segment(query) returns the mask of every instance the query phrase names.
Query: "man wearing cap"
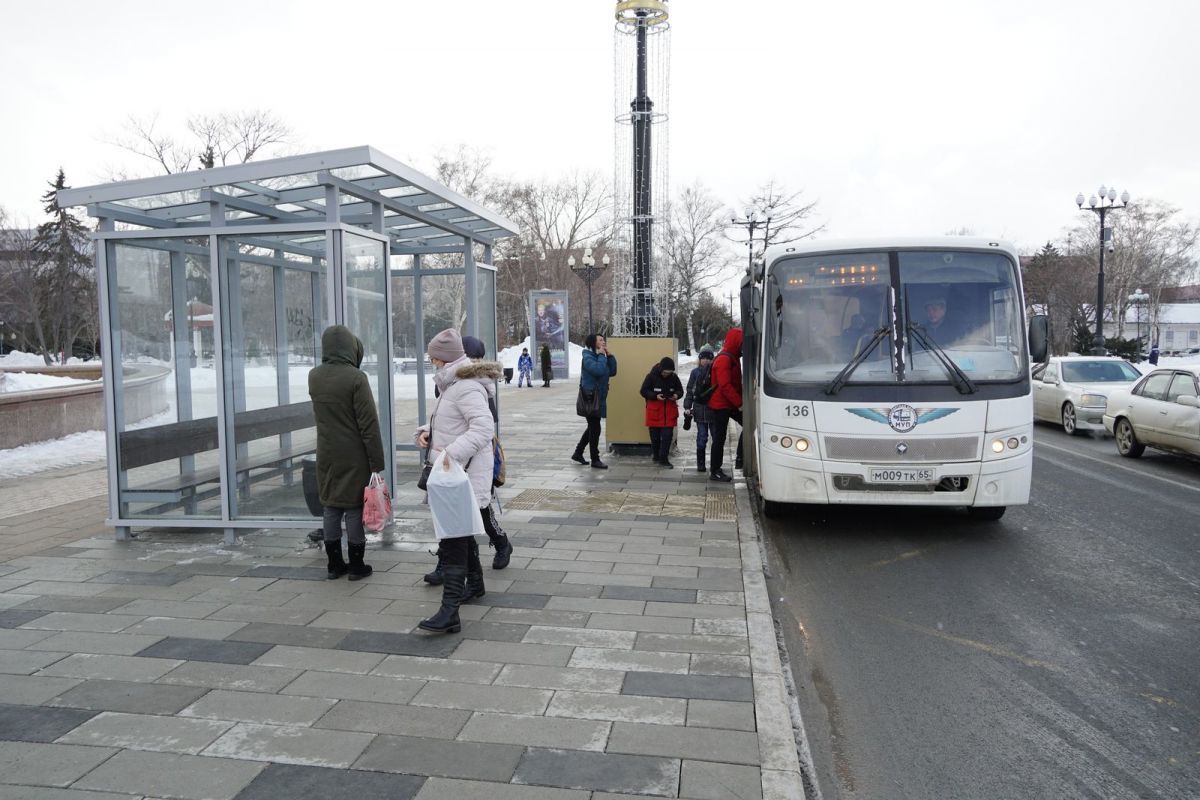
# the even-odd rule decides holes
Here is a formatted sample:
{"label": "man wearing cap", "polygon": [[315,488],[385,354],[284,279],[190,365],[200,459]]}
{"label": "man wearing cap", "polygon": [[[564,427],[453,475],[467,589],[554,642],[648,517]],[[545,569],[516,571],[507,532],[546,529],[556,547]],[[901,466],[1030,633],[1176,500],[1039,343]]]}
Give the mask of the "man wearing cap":
{"label": "man wearing cap", "polygon": [[945,346],[951,343],[959,337],[961,332],[952,319],[947,317],[947,305],[946,298],[942,295],[936,295],[927,299],[924,307],[926,318],[924,330],[939,345]]}

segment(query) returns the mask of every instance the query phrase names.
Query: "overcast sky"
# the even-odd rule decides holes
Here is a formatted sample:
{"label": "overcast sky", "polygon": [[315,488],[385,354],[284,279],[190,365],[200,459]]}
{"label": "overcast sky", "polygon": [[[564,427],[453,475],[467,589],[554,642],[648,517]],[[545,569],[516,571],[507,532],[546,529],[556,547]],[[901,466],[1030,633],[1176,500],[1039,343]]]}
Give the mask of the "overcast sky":
{"label": "overcast sky", "polygon": [[[675,186],[700,179],[731,205],[771,176],[815,199],[830,236],[939,234],[962,226],[1033,249],[1075,221],[1074,195],[1105,184],[1167,201],[1200,218],[1200,3],[1189,0],[827,2],[671,0],[670,175]],[[115,169],[151,169],[109,144],[127,116],[159,113],[162,125],[180,127],[190,113],[266,107],[292,125],[305,151],[368,144],[421,168],[436,149],[466,143],[489,152],[499,172],[517,177],[554,176],[575,167],[613,172],[613,0],[388,2],[168,2],[6,2],[0,32],[4,119],[0,127],[0,205],[38,222],[38,197],[60,164],[75,187],[103,181]]]}

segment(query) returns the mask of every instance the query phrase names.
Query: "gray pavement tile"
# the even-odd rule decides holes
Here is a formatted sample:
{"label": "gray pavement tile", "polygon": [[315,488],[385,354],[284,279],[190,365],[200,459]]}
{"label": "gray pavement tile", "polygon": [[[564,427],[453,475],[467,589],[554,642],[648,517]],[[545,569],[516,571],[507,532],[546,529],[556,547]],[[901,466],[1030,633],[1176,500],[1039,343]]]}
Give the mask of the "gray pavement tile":
{"label": "gray pavement tile", "polygon": [[148,714],[173,714],[193,702],[208,690],[204,688],[184,686],[168,686],[156,684],[98,680],[84,682],[61,693],[49,703],[54,706]]}
{"label": "gray pavement tile", "polygon": [[440,658],[430,658],[400,655],[389,655],[370,674],[423,680],[448,681],[458,683],[491,684],[501,670],[501,665],[475,661],[468,661]]}
{"label": "gray pavement tile", "polygon": [[97,792],[73,789],[62,789],[50,787],[16,786],[0,784],[0,800],[131,800],[130,795],[105,792]]}
{"label": "gray pavement tile", "polygon": [[518,568],[513,565],[504,570],[504,578],[517,582],[552,583],[557,583],[562,581],[566,573],[562,571],[532,570]]}
{"label": "gray pavement tile", "polygon": [[27,649],[71,653],[81,653],[115,655],[133,655],[160,640],[160,636],[119,633],[97,633],[69,631],[56,634],[32,645]]}
{"label": "gray pavement tile", "polygon": [[749,678],[698,675],[668,676],[654,672],[629,671],[622,689],[622,694],[666,697],[753,702],[753,683]]}
{"label": "gray pavement tile", "polygon": [[30,650],[0,650],[0,674],[29,675],[67,656],[71,653],[63,652],[45,652]]}
{"label": "gray pavement tile", "polygon": [[247,625],[243,622],[163,617],[151,617],[127,629],[124,633],[180,637],[185,638],[221,640],[232,635]]}
{"label": "gray pavement tile", "polygon": [[358,758],[374,738],[373,734],[353,732],[239,723],[222,735],[204,750],[204,755],[280,763],[337,768],[346,768]]}
{"label": "gray pavement tile", "polygon": [[762,777],[758,767],[685,759],[682,765],[680,791],[680,797],[689,800],[762,800]]}
{"label": "gray pavement tile", "polygon": [[337,646],[338,650],[445,658],[456,649],[462,641],[461,637],[449,635],[431,635],[423,633],[392,633],[355,630],[345,634],[343,639]]}
{"label": "gray pavement tile", "polygon": [[125,793],[149,797],[178,798],[182,800],[231,800],[264,768],[263,764],[242,760],[129,750],[119,752],[72,787]]}
{"label": "gray pavement tile", "polygon": [[268,666],[360,674],[367,674],[383,660],[384,655],[380,653],[356,652],[315,648],[308,648],[278,645],[253,662],[257,666]]}
{"label": "gray pavement tile", "polygon": [[[229,601],[232,603],[212,615],[207,619],[242,622],[263,622],[280,624],[307,625],[321,615],[320,609],[286,608],[271,607],[264,605],[253,605]],[[285,602],[292,597],[282,594],[279,602]]]}
{"label": "gray pavement tile", "polygon": [[532,626],[523,640],[526,643],[594,647],[599,648],[632,649],[639,635],[634,632],[584,628],[564,627]]}
{"label": "gray pavement tile", "polygon": [[683,725],[686,720],[686,700],[669,698],[639,697],[615,694],[589,692],[557,691],[545,713],[546,716],[630,722],[639,722],[669,725]]}
{"label": "gray pavement tile", "polygon": [[[652,579],[650,574],[621,573],[614,570],[613,574],[605,574],[582,572],[569,572],[563,579],[565,583],[597,584],[605,586],[617,585],[638,586],[650,586]],[[636,569],[656,570],[658,568],[652,566],[648,567],[643,565],[618,565],[618,567],[624,566],[631,570]]]}
{"label": "gray pavement tile", "polygon": [[475,713],[458,736],[458,740],[500,743],[518,742],[529,747],[553,747],[565,749],[603,751],[607,740],[611,722],[511,714]]}
{"label": "gray pavement tile", "polygon": [[18,628],[14,629],[0,629],[0,649],[20,650],[54,635],[55,631]]}
{"label": "gray pavement tile", "polygon": [[711,653],[733,655],[749,655],[749,644],[746,636],[718,636],[694,634],[674,634],[638,633],[634,649],[649,651],[694,653]]}
{"label": "gray pavement tile", "polygon": [[746,612],[743,607],[735,606],[689,603],[672,603],[648,602],[645,614],[669,617],[706,618],[725,619],[745,619]]}
{"label": "gray pavement tile", "polygon": [[514,783],[631,793],[667,797],[677,797],[680,763],[677,759],[551,749],[530,749],[523,756],[512,779]]}
{"label": "gray pavement tile", "polygon": [[673,589],[649,587],[617,586],[606,586],[601,594],[602,598],[618,600],[625,600],[696,603],[697,591],[690,589]]}
{"label": "gray pavement tile", "polygon": [[211,662],[190,662],[182,665],[156,681],[161,684],[190,685],[210,688],[252,692],[276,692],[297,678],[303,670],[289,668],[223,664]]}
{"label": "gray pavement tile", "polygon": [[139,655],[148,658],[178,659],[188,661],[200,661],[246,665],[254,661],[272,648],[272,645],[253,642],[229,641],[175,637],[168,637],[142,650]]}
{"label": "gray pavement tile", "polygon": [[552,691],[536,689],[512,687],[497,688],[493,686],[430,681],[411,700],[412,705],[514,714],[537,715],[543,714],[553,695]]}
{"label": "gray pavement tile", "polygon": [[0,741],[0,775],[5,783],[22,785],[68,787],[118,751],[111,748],[39,743]]}
{"label": "gray pavement tile", "polygon": [[505,665],[493,683],[499,685],[555,690],[566,690],[619,693],[624,679],[624,672],[611,670],[585,669],[523,665]]}
{"label": "gray pavement tile", "polygon": [[481,621],[464,621],[461,634],[464,639],[474,639],[501,642],[521,642],[531,626],[519,624]]}
{"label": "gray pavement tile", "polygon": [[305,567],[294,567],[271,565],[261,565],[252,568],[245,573],[245,577],[258,578],[272,578],[305,581],[323,581],[327,580],[326,570],[322,569]]}
{"label": "gray pavement tile", "polygon": [[98,583],[127,585],[172,586],[184,580],[187,576],[169,572],[115,571],[108,571],[92,578],[87,582]]}
{"label": "gray pavement tile", "polygon": [[542,609],[490,608],[483,621],[533,625],[566,626],[583,627],[587,625],[589,614],[585,612],[561,611],[554,611]]}
{"label": "gray pavement tile", "polygon": [[691,618],[684,618],[634,615],[630,614],[605,614],[597,613],[591,615],[587,624],[587,628],[633,631],[637,632],[686,634],[692,632],[693,624]]}
{"label": "gray pavement tile", "polygon": [[748,627],[745,620],[735,619],[695,619],[693,627],[693,633],[698,634],[725,636],[738,636],[744,638],[748,636]]}
{"label": "gray pavement tile", "polygon": [[444,800],[449,797],[458,800],[589,800],[589,793],[585,791],[515,785],[503,783],[476,781],[431,777],[417,795],[416,800]]}
{"label": "gray pavement tile", "polygon": [[52,742],[95,716],[96,712],[83,710],[6,704],[0,704],[0,740],[34,742]]}
{"label": "gray pavement tile", "polygon": [[563,597],[552,596],[546,605],[546,609],[553,610],[580,611],[590,613],[627,614],[643,614],[645,603],[639,600]]}
{"label": "gray pavement tile", "polygon": [[227,637],[227,641],[254,642],[276,645],[287,645],[318,648],[333,648],[346,637],[346,630],[294,625],[283,625],[268,623],[250,623]]}
{"label": "gray pavement tile", "polygon": [[609,649],[577,647],[574,651],[569,662],[568,666],[579,668],[587,668],[621,670],[629,671],[634,670],[682,675],[687,673],[690,659],[687,654],[677,653],[659,653]]}
{"label": "gray pavement tile", "polygon": [[63,631],[102,632],[115,633],[141,621],[143,617],[103,613],[50,612],[22,625],[23,629]]}
{"label": "gray pavement tile", "polygon": [[433,739],[454,739],[470,717],[472,712],[464,710],[395,705],[349,700],[341,700],[312,727],[324,729],[349,730]]}
{"label": "gray pavement tile", "polygon": [[520,745],[476,743],[427,739],[403,736],[379,735],[353,766],[357,769],[457,778],[464,778],[508,783],[524,751]]}
{"label": "gray pavement tile", "polygon": [[311,671],[303,674],[282,690],[281,694],[336,699],[361,700],[381,703],[408,704],[424,684],[420,681],[369,675],[352,675],[341,673],[319,672]]}
{"label": "gray pavement tile", "polygon": [[698,577],[694,578],[664,577],[656,577],[652,579],[651,586],[655,588],[665,588],[689,590],[742,591],[744,587],[740,574],[736,576],[730,576],[711,578]]}
{"label": "gray pavement tile", "polygon": [[153,681],[183,663],[179,660],[113,655],[74,654],[44,669],[42,675],[101,680]]}
{"label": "gray pavement tile", "polygon": [[460,640],[458,647],[453,651],[453,656],[458,659],[489,662],[527,664],[547,666],[566,666],[572,655],[572,647],[568,646],[493,642],[472,640]]}
{"label": "gray pavement tile", "polygon": [[286,726],[310,725],[323,716],[334,704],[333,700],[321,698],[287,696],[262,692],[245,692],[222,690],[213,690],[179,712],[179,716]]}
{"label": "gray pavement tile", "polygon": [[197,754],[232,726],[232,722],[224,721],[182,719],[168,716],[103,712],[78,727],[60,739],[60,743],[112,747],[127,749]]}
{"label": "gray pavement tile", "polygon": [[237,796],[237,800],[368,800],[412,800],[427,780],[418,776],[273,763],[269,765]]}
{"label": "gray pavement tile", "polygon": [[[68,597],[38,596],[24,602],[13,608],[21,610],[55,611],[97,613],[103,613],[122,607],[129,602],[124,598],[92,597]],[[134,611],[126,613],[138,614]]]}
{"label": "gray pavement tile", "polygon": [[0,610],[0,628],[15,628],[37,619],[45,615],[48,611],[13,609]]}
{"label": "gray pavement tile", "polygon": [[549,597],[545,595],[491,592],[482,597],[471,601],[473,605],[505,608],[541,609],[546,606]]}
{"label": "gray pavement tile", "polygon": [[750,731],[756,730],[756,722],[754,704],[750,702],[739,702],[693,699],[688,701],[687,726],[717,728]]}
{"label": "gray pavement tile", "polygon": [[153,618],[160,617],[168,617],[190,619],[202,619],[223,608],[225,604],[183,601],[136,599],[127,602],[119,607],[118,613],[132,615],[139,615]]}
{"label": "gray pavement tile", "polygon": [[40,705],[82,683],[77,679],[54,677],[46,677],[38,675],[14,675],[0,674],[0,703],[27,705]]}
{"label": "gray pavement tile", "polygon": [[357,632],[373,632],[399,634],[406,634],[413,631],[420,619],[432,614],[436,609],[431,602],[426,609],[406,615],[386,613],[382,614],[362,614],[343,612],[329,612],[322,614],[314,621],[314,625],[332,628],[339,628]]}
{"label": "gray pavement tile", "polygon": [[610,734],[607,748],[608,752],[615,752],[683,758],[718,760],[722,762],[757,765],[759,761],[758,737],[756,733],[669,725],[616,722]]}
{"label": "gray pavement tile", "polygon": [[550,583],[537,582],[530,580],[521,580],[513,583],[509,588],[512,592],[528,594],[544,594],[559,597],[598,597],[604,587],[593,585]]}
{"label": "gray pavement tile", "polygon": [[752,674],[749,656],[734,656],[714,654],[692,654],[690,670],[690,674],[734,676],[748,678]]}

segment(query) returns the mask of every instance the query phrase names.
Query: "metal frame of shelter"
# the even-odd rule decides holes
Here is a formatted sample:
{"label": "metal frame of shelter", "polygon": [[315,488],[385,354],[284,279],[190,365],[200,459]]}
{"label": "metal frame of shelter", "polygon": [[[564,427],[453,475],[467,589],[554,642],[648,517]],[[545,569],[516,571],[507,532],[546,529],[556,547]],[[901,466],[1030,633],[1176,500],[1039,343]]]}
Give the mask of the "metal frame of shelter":
{"label": "metal frame of shelter", "polygon": [[[227,544],[236,541],[237,529],[314,527],[295,474],[315,447],[315,425],[303,382],[309,368],[320,363],[320,334],[328,324],[347,324],[364,342],[364,370],[371,379],[384,440],[389,488],[393,490],[395,453],[417,447],[396,442],[394,417],[393,276],[412,277],[416,339],[424,338],[423,276],[462,276],[465,286],[465,333],[481,338],[495,357],[495,268],[491,265],[494,242],[519,234],[516,224],[374,148],[363,146],[59,191],[61,207],[85,206],[98,223],[95,240],[103,361],[110,513],[106,522],[124,540],[134,527],[223,529]],[[175,421],[160,425],[135,387],[169,379]],[[425,361],[416,358],[418,419],[426,420]],[[462,266],[424,268],[423,255],[460,254]],[[197,287],[211,295],[211,316],[198,323],[196,297]],[[391,256],[412,256],[412,269],[391,271]],[[195,366],[208,349],[213,373]]]}

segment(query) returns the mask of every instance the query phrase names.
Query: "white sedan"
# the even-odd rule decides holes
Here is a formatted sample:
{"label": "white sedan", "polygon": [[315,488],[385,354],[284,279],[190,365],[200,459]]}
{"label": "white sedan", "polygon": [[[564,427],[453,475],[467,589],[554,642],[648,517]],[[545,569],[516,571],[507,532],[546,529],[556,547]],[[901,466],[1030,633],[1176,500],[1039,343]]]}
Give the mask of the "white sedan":
{"label": "white sedan", "polygon": [[1060,423],[1067,434],[1074,434],[1078,431],[1104,431],[1103,416],[1109,394],[1117,389],[1130,387],[1142,375],[1133,365],[1121,358],[1071,356],[1052,358],[1033,372],[1034,416],[1036,420]]}
{"label": "white sedan", "polygon": [[1193,456],[1200,456],[1200,365],[1159,369],[1151,372],[1131,388],[1114,392],[1109,398],[1103,419],[1106,430],[1115,435],[1118,451],[1124,457],[1139,458],[1147,447]]}

